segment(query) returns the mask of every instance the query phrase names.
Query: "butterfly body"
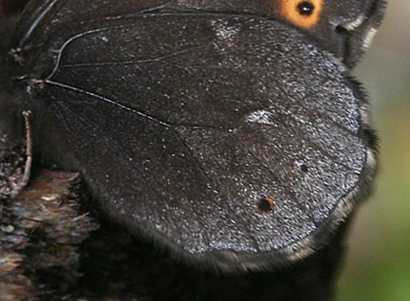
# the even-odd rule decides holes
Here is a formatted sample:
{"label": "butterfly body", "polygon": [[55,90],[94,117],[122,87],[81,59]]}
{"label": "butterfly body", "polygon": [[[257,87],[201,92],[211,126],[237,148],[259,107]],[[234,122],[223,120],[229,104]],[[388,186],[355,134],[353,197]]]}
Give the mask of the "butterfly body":
{"label": "butterfly body", "polygon": [[0,102],[2,131],[23,137],[21,112],[30,110],[34,152],[48,164],[56,164],[62,168],[81,172],[91,191],[111,217],[126,224],[129,228],[168,247],[187,260],[228,271],[267,268],[305,257],[327,241],[333,230],[366,194],[375,171],[375,155],[372,131],[368,122],[367,103],[361,88],[351,77],[336,52],[323,50],[322,37],[314,39],[310,28],[298,28],[277,20],[254,2],[219,1],[200,5],[194,1],[181,2],[177,1],[133,1],[134,7],[124,1],[93,1],[93,6],[84,2],[50,1],[31,1],[26,8],[25,18],[14,24],[14,33],[8,46],[2,48],[1,78],[3,97]]}

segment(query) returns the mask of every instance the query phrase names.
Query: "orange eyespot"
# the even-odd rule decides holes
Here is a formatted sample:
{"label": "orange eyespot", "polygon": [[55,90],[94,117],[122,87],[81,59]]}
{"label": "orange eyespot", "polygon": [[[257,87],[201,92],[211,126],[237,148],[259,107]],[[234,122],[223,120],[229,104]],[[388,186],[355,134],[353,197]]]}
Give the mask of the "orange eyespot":
{"label": "orange eyespot", "polygon": [[322,7],[323,0],[280,0],[280,7],[281,13],[287,20],[295,25],[306,29],[310,27],[315,25],[319,20]]}

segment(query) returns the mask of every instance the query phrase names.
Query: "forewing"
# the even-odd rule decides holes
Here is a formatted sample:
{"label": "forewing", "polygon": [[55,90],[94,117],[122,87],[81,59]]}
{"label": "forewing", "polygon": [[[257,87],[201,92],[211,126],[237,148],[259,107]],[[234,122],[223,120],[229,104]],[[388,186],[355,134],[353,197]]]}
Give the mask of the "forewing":
{"label": "forewing", "polygon": [[158,12],[162,10],[189,11],[193,13],[212,12],[217,13],[248,14],[267,17],[282,21],[307,33],[314,39],[320,47],[331,52],[351,68],[356,64],[367,49],[383,18],[386,2],[385,0],[346,0],[342,2],[331,0],[290,1],[286,0],[248,0],[244,1],[230,0],[121,0],[94,0],[90,1],[74,0],[30,0],[24,13],[18,23],[13,36],[16,47],[24,47],[24,45],[40,45],[48,42],[50,37],[54,37],[54,32],[60,30],[62,26],[73,29],[78,25],[81,32],[83,22],[105,18],[116,18],[144,12]]}

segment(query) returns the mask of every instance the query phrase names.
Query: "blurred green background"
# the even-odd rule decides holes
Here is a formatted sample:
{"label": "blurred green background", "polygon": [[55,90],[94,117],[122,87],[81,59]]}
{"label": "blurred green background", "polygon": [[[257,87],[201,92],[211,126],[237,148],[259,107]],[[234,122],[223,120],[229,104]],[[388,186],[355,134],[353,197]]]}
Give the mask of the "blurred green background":
{"label": "blurred green background", "polygon": [[347,252],[344,265],[338,278],[338,301],[355,300],[368,301],[410,301],[410,295],[410,0],[389,0],[385,19],[369,50],[355,72],[360,81],[364,83],[370,95],[374,125],[379,132],[380,142],[379,168],[372,195],[357,211],[346,240]]}

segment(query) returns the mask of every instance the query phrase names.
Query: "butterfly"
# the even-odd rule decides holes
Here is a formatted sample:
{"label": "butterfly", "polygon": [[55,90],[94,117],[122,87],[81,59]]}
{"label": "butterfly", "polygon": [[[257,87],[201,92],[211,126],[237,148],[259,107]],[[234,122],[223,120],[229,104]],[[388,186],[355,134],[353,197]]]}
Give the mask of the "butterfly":
{"label": "butterfly", "polygon": [[270,269],[308,256],[326,244],[334,230],[367,194],[376,169],[376,138],[369,122],[368,101],[359,83],[351,77],[350,72],[367,48],[383,17],[385,2],[381,0],[332,2],[316,0],[234,1],[95,0],[89,1],[31,0],[16,17],[1,21],[0,72],[0,134],[7,134],[10,140],[24,140],[29,131],[33,158],[47,165],[80,172],[93,195],[112,219],[126,224],[130,230],[169,249],[185,261],[225,271]]}

